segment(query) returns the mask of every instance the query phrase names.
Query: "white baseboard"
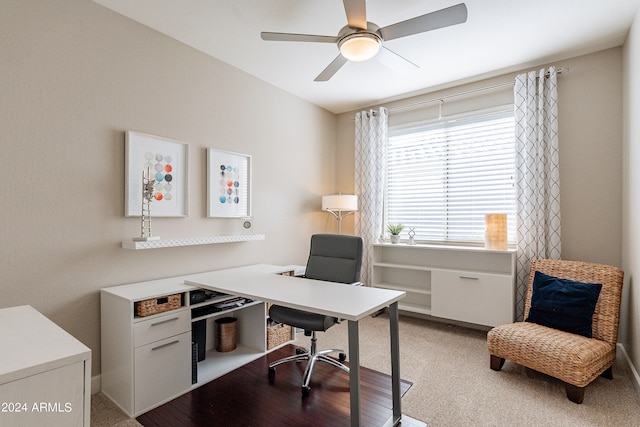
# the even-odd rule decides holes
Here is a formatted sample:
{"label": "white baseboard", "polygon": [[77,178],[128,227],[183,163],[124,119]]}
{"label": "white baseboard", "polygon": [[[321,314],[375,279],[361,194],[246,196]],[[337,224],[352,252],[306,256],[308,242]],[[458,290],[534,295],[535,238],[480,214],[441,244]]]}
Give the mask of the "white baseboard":
{"label": "white baseboard", "polygon": [[632,382],[637,393],[640,397],[640,376],[636,368],[633,364],[627,353],[625,347],[620,343],[618,343],[617,346],[623,356],[632,378]]}
{"label": "white baseboard", "polygon": [[101,391],[101,374],[94,376],[91,379],[91,394],[95,394]]}

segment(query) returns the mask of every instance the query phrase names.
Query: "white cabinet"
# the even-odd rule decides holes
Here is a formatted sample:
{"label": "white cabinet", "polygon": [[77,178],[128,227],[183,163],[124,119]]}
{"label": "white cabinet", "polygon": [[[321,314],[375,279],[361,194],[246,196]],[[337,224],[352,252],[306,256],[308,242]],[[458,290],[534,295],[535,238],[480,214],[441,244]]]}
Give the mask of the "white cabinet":
{"label": "white cabinet", "polygon": [[[204,301],[191,304],[191,295],[197,293],[202,295],[202,289],[183,283],[192,276],[188,275],[110,287],[101,289],[101,374],[102,392],[130,416],[137,416],[190,390],[225,374],[262,356],[267,353],[265,305],[262,301],[245,301],[244,305],[218,309],[217,304],[233,299],[232,295],[217,295]],[[221,317],[236,317],[236,349],[228,352],[219,352],[215,350],[216,333],[215,320]],[[143,317],[135,315],[136,302],[157,299],[180,294],[181,306],[172,310]],[[204,358],[194,363],[194,359],[199,360],[194,342],[204,347]]]}
{"label": "white cabinet", "polygon": [[[136,416],[179,395],[191,387],[191,326],[190,311],[184,304],[189,292],[193,287],[185,285],[180,278],[173,278],[101,289],[101,391],[130,416]],[[181,293],[182,306],[178,309],[145,317],[135,316],[135,303],[142,301]],[[164,348],[163,345],[177,340],[180,342]],[[172,380],[163,380],[169,375]]]}
{"label": "white cabinet", "polygon": [[0,354],[0,425],[33,427],[46,426],[59,427],[82,426],[90,427],[91,367],[91,350],[30,306],[20,306],[0,310],[0,340],[2,347]]}
{"label": "white cabinet", "polygon": [[438,317],[482,325],[493,326],[513,322],[513,310],[514,304],[513,295],[513,277],[506,275],[481,273],[465,271],[432,270],[432,315]]}
{"label": "white cabinet", "polygon": [[171,399],[189,389],[191,385],[191,360],[189,356],[191,352],[191,335],[190,331],[135,348],[135,402],[136,412],[143,412],[161,402]]}
{"label": "white cabinet", "polygon": [[399,302],[399,310],[486,326],[492,326],[512,322],[514,318],[515,290],[515,250],[498,251],[472,247],[422,245],[381,244],[374,244],[374,250],[372,286],[405,291],[408,296]]}

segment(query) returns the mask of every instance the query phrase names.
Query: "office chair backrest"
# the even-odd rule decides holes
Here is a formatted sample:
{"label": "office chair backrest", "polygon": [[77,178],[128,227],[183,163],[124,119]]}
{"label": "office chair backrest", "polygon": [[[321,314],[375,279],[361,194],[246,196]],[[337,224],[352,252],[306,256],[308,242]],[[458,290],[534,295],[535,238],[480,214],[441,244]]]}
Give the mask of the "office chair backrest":
{"label": "office chair backrest", "polygon": [[363,241],[361,237],[357,236],[330,234],[316,234],[311,237],[311,246],[305,274],[307,278],[343,283],[353,283],[360,281],[360,276],[363,252]]}

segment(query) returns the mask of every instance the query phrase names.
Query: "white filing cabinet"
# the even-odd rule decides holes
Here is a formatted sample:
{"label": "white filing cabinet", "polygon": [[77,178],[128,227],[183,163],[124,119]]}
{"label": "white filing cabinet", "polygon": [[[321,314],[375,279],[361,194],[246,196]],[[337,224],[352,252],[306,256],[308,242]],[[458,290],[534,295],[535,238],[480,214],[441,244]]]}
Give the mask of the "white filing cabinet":
{"label": "white filing cabinet", "polygon": [[156,317],[134,324],[134,334],[135,348],[134,352],[135,398],[136,413],[152,407],[157,403],[173,398],[191,386],[191,326],[190,311],[182,310],[178,312]]}
{"label": "white filing cabinet", "polygon": [[513,321],[515,310],[515,250],[489,250],[479,247],[391,244],[374,244],[372,286],[405,291],[408,296],[399,302],[399,310],[485,326],[495,326]]}
{"label": "white filing cabinet", "polygon": [[117,404],[128,414],[132,416],[138,415],[183,393],[191,388],[191,312],[184,304],[177,309],[145,317],[135,316],[135,302],[172,295],[181,294],[182,301],[193,287],[185,285],[178,279],[173,281],[164,279],[155,286],[150,283],[132,287],[118,287],[102,289],[101,296],[102,392]]}
{"label": "white filing cabinet", "polygon": [[[197,287],[184,284],[185,280],[192,276],[187,275],[109,287],[101,289],[101,391],[129,415],[137,416],[190,390],[221,376],[262,356],[275,348],[267,350],[265,304],[259,300],[219,311],[208,310],[215,304],[233,298],[229,295],[191,304],[191,293],[202,291]],[[215,337],[215,319],[230,316],[237,319],[237,348],[229,352],[217,352],[214,347]],[[142,317],[135,315],[135,303],[176,294],[181,296],[181,307],[161,313]],[[206,358],[196,363],[197,382],[193,383],[193,322],[206,322]]]}
{"label": "white filing cabinet", "polygon": [[63,427],[83,426],[90,427],[91,369],[91,350],[29,305],[0,309],[0,421],[0,425],[5,426],[38,427],[42,426]]}

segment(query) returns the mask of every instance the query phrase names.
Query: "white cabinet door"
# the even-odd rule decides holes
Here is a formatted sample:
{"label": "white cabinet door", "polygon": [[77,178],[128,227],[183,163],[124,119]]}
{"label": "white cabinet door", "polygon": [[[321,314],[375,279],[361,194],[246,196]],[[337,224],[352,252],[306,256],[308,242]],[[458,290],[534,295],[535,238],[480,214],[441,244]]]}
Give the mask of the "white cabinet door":
{"label": "white cabinet door", "polygon": [[514,289],[512,276],[507,275],[480,273],[446,270],[432,270],[432,293],[431,297],[432,307],[432,315],[439,317],[487,326],[494,326],[513,322],[514,312]]}
{"label": "white cabinet door", "polygon": [[135,413],[140,413],[179,395],[191,388],[191,333],[188,332],[152,343],[135,349]]}
{"label": "white cabinet door", "polygon": [[69,365],[30,376],[0,385],[0,425],[6,426],[41,427],[39,426],[64,427],[83,426],[84,418],[84,363],[78,362]]}

